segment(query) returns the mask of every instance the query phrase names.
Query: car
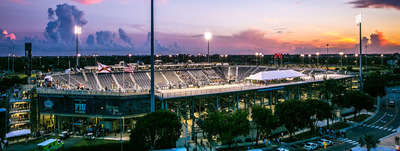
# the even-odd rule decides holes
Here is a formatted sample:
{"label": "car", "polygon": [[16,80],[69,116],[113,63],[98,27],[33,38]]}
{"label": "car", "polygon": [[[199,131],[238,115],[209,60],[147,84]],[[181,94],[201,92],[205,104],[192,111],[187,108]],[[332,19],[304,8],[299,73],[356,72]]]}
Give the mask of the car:
{"label": "car", "polygon": [[311,142],[309,142],[304,145],[304,149],[309,150],[314,150],[319,148],[320,147],[316,144]]}
{"label": "car", "polygon": [[395,104],[395,101],[393,99],[389,99],[389,106],[393,106],[394,108]]}
{"label": "car", "polygon": [[313,143],[317,144],[319,147],[323,147],[324,146],[323,141],[319,140]]}
{"label": "car", "polygon": [[288,149],[284,148],[278,148],[273,151],[290,151]]}
{"label": "car", "polygon": [[66,139],[70,136],[68,132],[67,131],[63,131],[61,134],[61,139]]}
{"label": "car", "polygon": [[333,144],[333,142],[329,140],[325,139],[323,139],[319,140],[323,143],[324,142],[326,142],[328,146],[334,145]]}

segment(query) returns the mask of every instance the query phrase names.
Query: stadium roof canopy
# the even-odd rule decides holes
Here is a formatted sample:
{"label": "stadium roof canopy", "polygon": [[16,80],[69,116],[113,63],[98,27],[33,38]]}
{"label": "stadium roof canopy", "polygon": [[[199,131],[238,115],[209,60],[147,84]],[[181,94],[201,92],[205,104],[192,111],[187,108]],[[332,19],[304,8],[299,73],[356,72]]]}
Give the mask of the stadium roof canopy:
{"label": "stadium roof canopy", "polygon": [[19,130],[10,132],[6,134],[6,138],[10,138],[14,137],[23,136],[31,134],[31,130],[29,129],[22,129],[24,130]]}
{"label": "stadium roof canopy", "polygon": [[257,73],[258,74],[251,75],[245,79],[256,80],[260,80],[258,81],[267,80],[283,79],[286,78],[302,77],[306,75],[304,75],[296,71],[292,70],[277,70],[273,71],[265,71]]}

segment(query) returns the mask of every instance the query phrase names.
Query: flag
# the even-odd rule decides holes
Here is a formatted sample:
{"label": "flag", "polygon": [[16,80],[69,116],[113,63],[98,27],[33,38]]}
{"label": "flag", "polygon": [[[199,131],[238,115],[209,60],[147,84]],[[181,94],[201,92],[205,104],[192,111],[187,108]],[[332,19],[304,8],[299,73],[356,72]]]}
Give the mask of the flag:
{"label": "flag", "polygon": [[134,69],[133,67],[126,64],[124,64],[124,72],[126,72],[133,73]]}
{"label": "flag", "polygon": [[356,24],[359,25],[360,24],[362,20],[362,16],[361,13],[357,15],[356,16]]}
{"label": "flag", "polygon": [[98,72],[103,73],[111,73],[112,72],[110,68],[110,67],[107,66],[102,64],[99,62],[98,63],[98,68],[99,68]]}

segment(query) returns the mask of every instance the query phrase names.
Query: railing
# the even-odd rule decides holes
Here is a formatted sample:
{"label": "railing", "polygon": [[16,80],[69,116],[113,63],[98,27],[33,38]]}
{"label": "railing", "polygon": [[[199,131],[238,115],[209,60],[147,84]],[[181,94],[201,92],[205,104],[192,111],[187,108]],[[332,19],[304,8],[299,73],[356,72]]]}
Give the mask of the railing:
{"label": "railing", "polygon": [[17,113],[30,112],[30,109],[28,108],[12,108],[14,109],[10,109],[10,113]]}
{"label": "railing", "polygon": [[[179,92],[167,92],[161,93],[163,92],[157,92],[156,95],[164,99],[169,98],[183,97],[188,96],[216,94],[220,93],[233,92],[249,90],[254,90],[264,88],[271,88],[281,86],[286,86],[302,84],[308,83],[321,82],[324,80],[324,77],[320,76],[322,77],[314,78],[302,78],[302,81],[294,81],[290,82],[278,83],[271,84],[267,83],[267,85],[251,84],[247,84],[235,87],[225,88],[215,88],[209,87],[209,89],[188,90],[183,90]],[[328,75],[328,78],[337,79],[342,79],[352,77],[354,77],[350,75]]]}
{"label": "railing", "polygon": [[23,102],[30,102],[30,99],[26,99],[14,98],[10,98],[9,104],[10,103]]}
{"label": "railing", "polygon": [[28,123],[31,121],[29,120],[22,120],[16,119],[14,120],[10,119],[10,123],[8,124],[19,124]]}
{"label": "railing", "polygon": [[143,92],[123,92],[105,91],[94,91],[76,90],[63,90],[57,89],[41,88],[37,88],[37,93],[40,94],[51,94],[70,95],[95,95],[114,96],[128,96],[135,95],[148,94],[150,93],[145,91]]}

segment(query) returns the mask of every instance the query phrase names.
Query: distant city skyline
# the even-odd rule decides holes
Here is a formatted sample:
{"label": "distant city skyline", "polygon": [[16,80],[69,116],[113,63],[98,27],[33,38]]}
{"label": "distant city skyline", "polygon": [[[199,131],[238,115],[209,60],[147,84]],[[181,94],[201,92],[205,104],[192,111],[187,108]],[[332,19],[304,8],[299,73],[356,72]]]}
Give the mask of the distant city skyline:
{"label": "distant city skyline", "polygon": [[[213,34],[210,43],[210,54],[235,54],[252,55],[259,52],[266,54],[282,53],[297,54],[316,54],[314,53],[326,54],[326,44],[329,44],[329,54],[336,54],[341,51],[347,54],[359,53],[358,27],[355,22],[355,15],[362,13],[363,43],[367,44],[367,53],[391,53],[400,52],[400,3],[396,0],[331,0],[327,1],[313,0],[299,0],[277,1],[259,0],[247,1],[241,0],[237,1],[223,0],[216,1],[210,0],[195,1],[181,0],[155,0],[155,44],[155,54],[207,54],[207,42],[204,38],[204,33],[209,32]],[[83,55],[97,54],[102,55],[141,55],[150,53],[150,41],[148,36],[150,29],[150,0],[4,0],[0,6],[0,56],[5,56],[9,54],[24,55],[24,42],[33,42],[34,56],[46,56],[75,55],[75,36],[72,28],[77,25],[82,27],[82,33],[79,37],[79,52]]]}

